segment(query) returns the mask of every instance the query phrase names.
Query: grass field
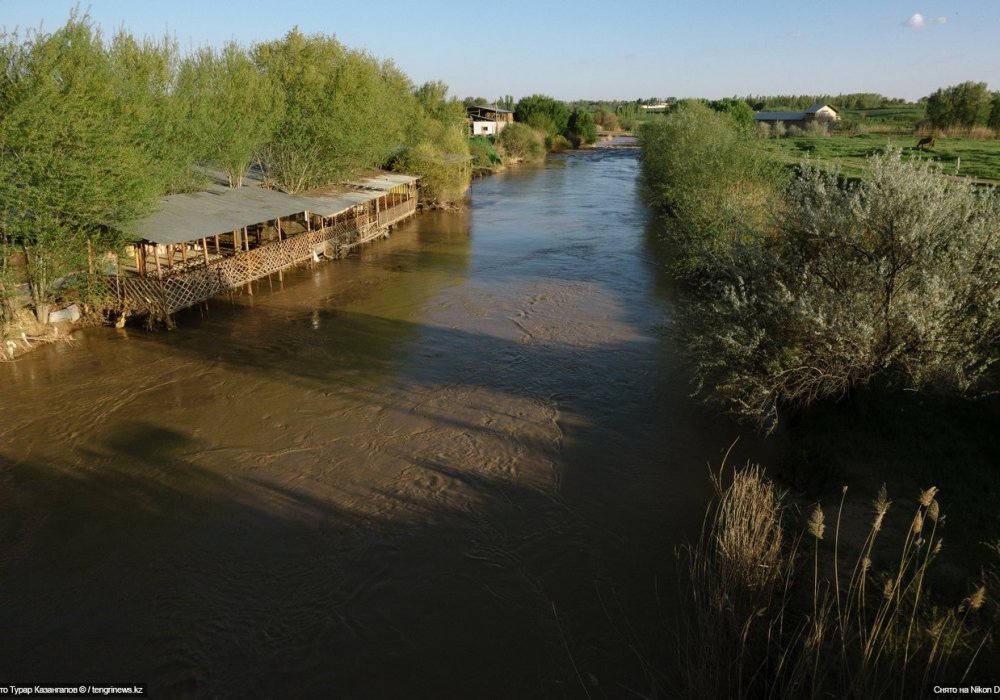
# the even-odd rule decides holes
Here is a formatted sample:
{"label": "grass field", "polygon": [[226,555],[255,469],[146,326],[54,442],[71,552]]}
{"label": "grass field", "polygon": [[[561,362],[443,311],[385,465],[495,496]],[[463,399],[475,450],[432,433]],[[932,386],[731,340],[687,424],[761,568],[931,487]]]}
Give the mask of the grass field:
{"label": "grass field", "polygon": [[888,146],[902,149],[904,157],[932,160],[940,163],[945,174],[962,176],[983,180],[1000,182],[1000,139],[984,139],[939,137],[934,148],[924,151],[914,148],[919,139],[916,135],[896,133],[868,133],[856,135],[803,136],[772,140],[779,159],[790,164],[798,163],[806,156],[827,164],[839,164],[845,176],[864,177],[866,157],[882,151]]}

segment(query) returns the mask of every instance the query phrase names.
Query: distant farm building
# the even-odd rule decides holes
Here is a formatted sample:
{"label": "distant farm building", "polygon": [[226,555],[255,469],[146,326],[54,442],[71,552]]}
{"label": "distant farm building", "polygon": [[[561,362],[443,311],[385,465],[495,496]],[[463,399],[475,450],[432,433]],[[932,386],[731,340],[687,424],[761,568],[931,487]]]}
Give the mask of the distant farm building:
{"label": "distant farm building", "polygon": [[471,124],[471,132],[473,136],[494,136],[500,133],[505,126],[514,120],[514,112],[489,106],[469,106],[466,111]]}
{"label": "distant farm building", "polygon": [[771,124],[781,122],[788,126],[794,125],[802,127],[812,122],[828,123],[840,120],[839,113],[830,106],[820,103],[816,103],[804,111],[760,112],[756,113],[754,117],[756,122]]}

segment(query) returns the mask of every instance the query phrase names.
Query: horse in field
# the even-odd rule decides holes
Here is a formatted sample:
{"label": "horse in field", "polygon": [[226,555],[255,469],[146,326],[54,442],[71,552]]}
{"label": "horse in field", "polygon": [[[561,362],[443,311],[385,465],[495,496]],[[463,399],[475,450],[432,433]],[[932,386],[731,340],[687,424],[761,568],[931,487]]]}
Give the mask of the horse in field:
{"label": "horse in field", "polygon": [[929,149],[934,148],[936,140],[934,136],[928,136],[919,140],[918,144],[915,147],[920,150],[925,150]]}

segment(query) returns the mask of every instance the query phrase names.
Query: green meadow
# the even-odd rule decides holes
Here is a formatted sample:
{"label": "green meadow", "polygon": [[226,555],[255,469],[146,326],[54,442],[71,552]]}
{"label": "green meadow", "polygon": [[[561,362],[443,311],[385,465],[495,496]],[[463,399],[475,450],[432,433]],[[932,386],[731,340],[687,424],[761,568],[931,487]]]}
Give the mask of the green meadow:
{"label": "green meadow", "polygon": [[883,151],[888,147],[901,148],[904,158],[930,160],[939,162],[945,174],[963,176],[977,179],[1000,181],[1000,139],[983,139],[964,137],[938,137],[933,148],[922,150],[915,147],[920,137],[915,134],[885,133],[871,133],[852,135],[835,134],[827,136],[799,136],[773,140],[779,159],[790,164],[799,162],[806,156],[830,164],[838,164],[845,175],[859,177],[864,175],[866,158],[874,154]]}

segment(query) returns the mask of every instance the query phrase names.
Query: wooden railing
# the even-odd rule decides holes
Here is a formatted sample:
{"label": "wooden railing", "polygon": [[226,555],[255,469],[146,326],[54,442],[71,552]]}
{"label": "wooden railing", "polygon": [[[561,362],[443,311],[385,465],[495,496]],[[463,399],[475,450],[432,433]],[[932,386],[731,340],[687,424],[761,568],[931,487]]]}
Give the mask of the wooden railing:
{"label": "wooden railing", "polygon": [[378,217],[378,224],[379,228],[386,228],[415,213],[416,209],[416,198],[411,198],[399,204],[379,212]]}

